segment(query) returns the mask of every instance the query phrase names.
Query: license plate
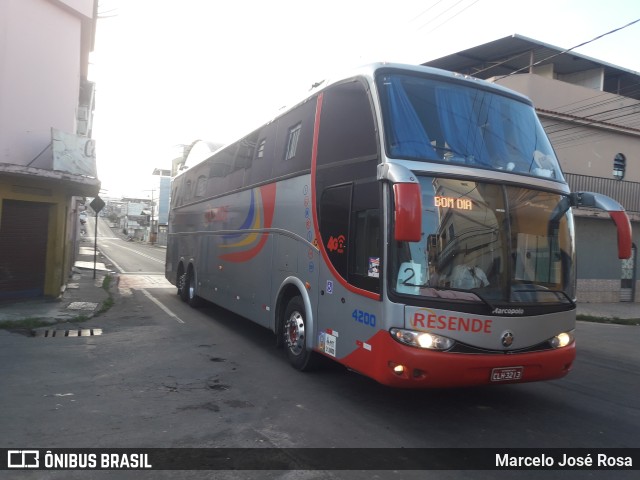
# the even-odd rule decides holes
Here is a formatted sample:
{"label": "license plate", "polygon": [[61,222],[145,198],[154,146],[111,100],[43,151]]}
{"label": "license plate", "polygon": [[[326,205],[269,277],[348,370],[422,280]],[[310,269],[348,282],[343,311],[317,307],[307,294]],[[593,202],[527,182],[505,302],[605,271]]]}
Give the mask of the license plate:
{"label": "license plate", "polygon": [[524,367],[505,367],[501,368],[496,368],[492,369],[491,374],[491,381],[493,382],[516,381],[521,380],[523,375]]}

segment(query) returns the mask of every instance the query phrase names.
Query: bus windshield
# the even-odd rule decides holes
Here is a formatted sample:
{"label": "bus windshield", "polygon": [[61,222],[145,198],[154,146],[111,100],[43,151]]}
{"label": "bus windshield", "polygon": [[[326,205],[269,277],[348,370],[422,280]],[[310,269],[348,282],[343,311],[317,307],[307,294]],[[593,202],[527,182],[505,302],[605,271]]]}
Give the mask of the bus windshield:
{"label": "bus windshield", "polygon": [[574,297],[574,281],[575,271],[572,216],[568,212],[568,203],[563,195],[520,187],[464,180],[420,176],[419,180],[422,194],[422,239],[418,242],[392,242],[392,287],[397,294],[488,303],[545,303],[572,304]]}
{"label": "bus windshield", "polygon": [[377,78],[383,112],[386,152],[389,157],[434,162],[441,162],[494,170],[498,170],[563,181],[563,177],[557,159],[532,106],[513,97],[465,85],[461,82],[445,82],[422,76],[386,72]]}

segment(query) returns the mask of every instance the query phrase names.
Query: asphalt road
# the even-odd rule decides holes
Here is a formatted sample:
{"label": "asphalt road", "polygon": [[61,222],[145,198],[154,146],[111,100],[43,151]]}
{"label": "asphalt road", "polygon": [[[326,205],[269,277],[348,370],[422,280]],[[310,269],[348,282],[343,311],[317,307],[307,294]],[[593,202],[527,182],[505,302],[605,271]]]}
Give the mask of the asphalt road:
{"label": "asphalt road", "polygon": [[[105,264],[124,274],[164,274],[164,269],[166,249],[135,241],[124,241],[119,232],[112,230],[104,219],[98,217],[98,250],[107,258],[102,258]],[[87,220],[87,234],[84,238],[83,244],[93,244],[94,240],[95,216]]]}
{"label": "asphalt road", "polygon": [[[196,311],[178,299],[173,287],[149,280],[149,275],[122,275],[119,296],[110,311],[89,321],[87,325],[104,329],[102,337],[31,338],[0,331],[0,358],[3,368],[0,384],[1,431],[4,445],[9,448],[146,447],[340,447],[370,449],[397,447],[593,448],[640,447],[640,418],[638,404],[640,328],[578,322],[578,355],[573,372],[564,379],[542,383],[428,391],[392,390],[330,362],[313,373],[300,373],[289,366],[282,350],[275,349],[273,334],[255,324],[210,304]],[[120,472],[115,478],[272,478],[295,479],[345,478],[356,479],[463,478],[637,478],[633,472],[581,471],[532,471],[512,472],[436,471],[426,472],[404,471],[399,464],[397,471],[187,472]],[[34,472],[11,478],[99,478],[102,472]]]}

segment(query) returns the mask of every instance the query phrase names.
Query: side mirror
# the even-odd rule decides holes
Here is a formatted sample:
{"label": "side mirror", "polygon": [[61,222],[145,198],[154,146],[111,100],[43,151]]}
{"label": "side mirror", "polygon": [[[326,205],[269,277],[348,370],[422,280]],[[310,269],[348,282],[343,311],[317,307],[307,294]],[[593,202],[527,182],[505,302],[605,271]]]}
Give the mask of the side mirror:
{"label": "side mirror", "polygon": [[578,207],[590,207],[599,209],[607,212],[615,223],[617,228],[618,250],[618,258],[625,259],[631,258],[632,252],[632,229],[629,218],[624,209],[619,203],[607,196],[601,194],[590,192],[576,192],[571,195],[572,205]]}
{"label": "side mirror", "polygon": [[632,231],[630,221],[626,211],[622,210],[623,211],[609,211],[608,213],[616,225],[618,235],[618,257],[621,259],[629,259],[632,255]]}
{"label": "side mirror", "polygon": [[416,242],[421,240],[422,234],[422,227],[421,225],[422,215],[421,192],[419,183],[397,183],[393,185],[395,211],[394,209],[395,222],[394,239],[398,241]]}

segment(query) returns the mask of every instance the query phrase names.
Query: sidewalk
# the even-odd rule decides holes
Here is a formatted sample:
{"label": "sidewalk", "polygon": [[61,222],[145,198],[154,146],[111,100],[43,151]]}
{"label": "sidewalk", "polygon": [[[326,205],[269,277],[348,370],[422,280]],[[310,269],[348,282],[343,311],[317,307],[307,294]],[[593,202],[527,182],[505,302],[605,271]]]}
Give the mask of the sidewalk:
{"label": "sidewalk", "polygon": [[96,276],[94,280],[94,252],[93,247],[81,246],[73,269],[73,273],[67,284],[65,291],[58,299],[41,299],[27,300],[10,304],[0,305],[0,322],[30,319],[39,319],[54,324],[60,321],[68,321],[80,316],[91,318],[100,309],[104,301],[109,298],[109,293],[102,288],[104,278],[109,272],[101,261],[96,262]]}
{"label": "sidewalk", "polygon": [[608,318],[633,319],[640,319],[640,303],[624,302],[618,303],[578,303],[577,308],[577,314],[595,317]]}

